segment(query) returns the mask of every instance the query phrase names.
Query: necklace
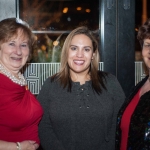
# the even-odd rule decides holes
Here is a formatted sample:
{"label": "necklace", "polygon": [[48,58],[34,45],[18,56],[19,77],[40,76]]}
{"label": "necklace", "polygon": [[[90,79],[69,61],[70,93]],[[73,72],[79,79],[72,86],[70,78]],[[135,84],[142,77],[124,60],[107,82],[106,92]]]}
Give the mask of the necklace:
{"label": "necklace", "polygon": [[18,85],[22,86],[26,85],[26,81],[23,75],[19,72],[18,75],[19,79],[18,79],[8,71],[6,70],[2,64],[0,64],[0,71],[10,79],[15,83],[20,84]]}

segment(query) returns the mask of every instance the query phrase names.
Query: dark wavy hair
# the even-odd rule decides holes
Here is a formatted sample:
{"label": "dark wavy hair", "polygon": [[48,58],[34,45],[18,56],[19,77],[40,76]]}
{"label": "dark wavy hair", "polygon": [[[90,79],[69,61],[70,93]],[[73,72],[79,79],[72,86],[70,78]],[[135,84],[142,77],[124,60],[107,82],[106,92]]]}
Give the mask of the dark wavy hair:
{"label": "dark wavy hair", "polygon": [[140,28],[139,27],[137,38],[139,41],[142,48],[143,48],[143,44],[145,39],[150,39],[150,18],[148,19],[147,20]]}
{"label": "dark wavy hair", "polygon": [[[143,49],[144,40],[146,39],[150,39],[150,18],[148,19],[147,20],[140,28],[139,27],[137,38],[139,41],[142,48]],[[144,62],[144,67],[143,65],[145,72],[145,74],[148,75],[149,74],[149,70],[145,64]]]}

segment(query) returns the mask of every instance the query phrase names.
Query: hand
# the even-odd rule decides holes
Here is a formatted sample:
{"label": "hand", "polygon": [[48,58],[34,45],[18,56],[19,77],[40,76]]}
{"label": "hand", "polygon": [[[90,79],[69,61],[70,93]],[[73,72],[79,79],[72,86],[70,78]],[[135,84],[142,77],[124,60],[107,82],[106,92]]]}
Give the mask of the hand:
{"label": "hand", "polygon": [[21,150],[35,150],[40,146],[34,141],[27,140],[29,141],[24,141],[20,142],[21,148]]}

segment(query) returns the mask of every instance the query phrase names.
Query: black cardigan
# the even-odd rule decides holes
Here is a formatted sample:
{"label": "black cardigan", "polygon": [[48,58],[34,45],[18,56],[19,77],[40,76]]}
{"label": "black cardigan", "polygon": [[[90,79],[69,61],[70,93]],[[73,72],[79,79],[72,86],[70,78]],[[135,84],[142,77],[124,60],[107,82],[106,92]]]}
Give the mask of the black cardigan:
{"label": "black cardigan", "polygon": [[39,100],[44,110],[44,115],[40,123],[39,128],[39,134],[42,146],[44,150],[115,150],[115,134],[117,114],[120,107],[125,99],[125,96],[121,87],[119,83],[113,75],[109,74],[107,75],[105,84],[107,89],[107,91],[103,89],[101,94],[99,95],[94,92],[91,86],[91,81],[86,82],[83,86],[76,82],[73,84],[71,93],[61,87],[58,81],[52,83],[50,78],[45,82],[38,96],[38,100]]}

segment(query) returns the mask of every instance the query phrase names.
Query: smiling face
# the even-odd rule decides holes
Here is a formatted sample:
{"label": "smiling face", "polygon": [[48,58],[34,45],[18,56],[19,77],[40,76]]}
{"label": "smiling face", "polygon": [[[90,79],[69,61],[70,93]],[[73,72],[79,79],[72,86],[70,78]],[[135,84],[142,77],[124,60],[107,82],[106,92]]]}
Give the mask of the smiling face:
{"label": "smiling face", "polygon": [[18,30],[17,36],[12,37],[9,41],[2,43],[0,47],[0,61],[5,67],[8,70],[12,73],[14,74],[18,73],[20,69],[24,66],[27,61],[29,54],[29,48],[28,41],[27,37],[24,36],[22,32],[22,30]]}
{"label": "smiling face", "polygon": [[88,74],[90,68],[90,64],[92,60],[94,55],[93,51],[93,47],[91,39],[87,36],[83,34],[78,34],[73,37],[69,47],[68,56],[68,63],[70,70],[71,75],[74,74]]}
{"label": "smiling face", "polygon": [[145,63],[145,64],[150,70],[150,39],[145,39],[144,42],[142,52],[143,59]]}

